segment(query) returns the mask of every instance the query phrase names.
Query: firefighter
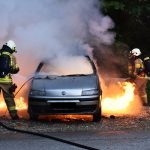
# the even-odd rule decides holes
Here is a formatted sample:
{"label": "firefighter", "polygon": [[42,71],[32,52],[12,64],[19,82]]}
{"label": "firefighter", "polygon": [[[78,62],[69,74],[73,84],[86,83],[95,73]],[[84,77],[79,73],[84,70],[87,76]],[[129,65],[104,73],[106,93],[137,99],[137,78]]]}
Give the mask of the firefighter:
{"label": "firefighter", "polygon": [[148,80],[146,89],[148,102],[148,106],[150,106],[150,59],[149,54],[145,54],[145,57],[143,57],[144,64],[145,68],[145,72],[147,76]]}
{"label": "firefighter", "polygon": [[147,81],[145,72],[144,68],[144,64],[141,58],[140,57],[141,53],[140,49],[136,48],[135,48],[131,50],[129,56],[129,63],[128,68],[130,77],[133,79],[136,86],[135,92],[137,92],[141,99],[143,105],[147,105],[148,104],[146,90]]}
{"label": "firefighter", "polygon": [[147,57],[144,57],[143,62],[144,60],[145,72],[149,78],[150,76],[150,57],[149,56],[145,56]]}
{"label": "firefighter", "polygon": [[[1,57],[1,55],[5,55],[5,57],[10,58],[9,61],[10,68],[9,72],[5,74],[4,71],[2,76],[1,69],[0,72],[0,89],[3,93],[3,96],[7,106],[7,108],[12,119],[15,120],[20,118],[18,117],[16,108],[14,100],[14,96],[13,92],[15,92],[11,89],[15,89],[13,87],[14,83],[13,85],[11,74],[15,74],[18,73],[19,69],[18,65],[16,63],[16,59],[14,55],[13,54],[15,51],[16,53],[16,45],[14,41],[10,40],[5,44],[4,44],[1,50],[0,55],[0,59]],[[3,66],[8,66],[6,65],[8,60],[4,60],[7,58],[3,59],[1,60],[3,60],[2,65],[0,63],[0,68],[3,64]]]}

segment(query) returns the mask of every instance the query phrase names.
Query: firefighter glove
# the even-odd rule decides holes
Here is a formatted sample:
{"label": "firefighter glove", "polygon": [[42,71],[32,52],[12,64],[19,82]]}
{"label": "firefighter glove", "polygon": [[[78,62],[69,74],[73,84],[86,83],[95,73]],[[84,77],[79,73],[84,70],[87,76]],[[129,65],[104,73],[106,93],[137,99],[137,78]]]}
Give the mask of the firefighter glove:
{"label": "firefighter glove", "polygon": [[15,83],[13,84],[12,85],[9,89],[10,94],[11,93],[14,93],[17,87],[17,85]]}

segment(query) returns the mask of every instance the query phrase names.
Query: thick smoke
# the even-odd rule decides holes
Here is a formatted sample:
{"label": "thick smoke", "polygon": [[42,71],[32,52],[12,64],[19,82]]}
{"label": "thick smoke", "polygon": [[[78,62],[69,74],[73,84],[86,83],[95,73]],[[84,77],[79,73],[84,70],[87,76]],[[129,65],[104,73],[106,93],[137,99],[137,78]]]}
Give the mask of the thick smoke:
{"label": "thick smoke", "polygon": [[[18,84],[18,90],[24,82],[34,74],[37,67],[40,62],[45,60],[51,62],[53,66],[57,66],[58,70],[61,66],[65,66],[68,71],[71,68],[79,68],[79,64],[72,56],[77,56],[86,55],[93,52],[91,46],[93,47],[93,40],[98,46],[103,44],[107,45],[111,44],[114,40],[114,33],[107,31],[114,26],[112,20],[107,16],[103,16],[100,12],[100,4],[99,0],[23,0],[25,1],[17,0],[0,0],[1,11],[0,16],[1,21],[0,26],[0,44],[1,46],[6,43],[7,40],[14,40],[17,46],[16,48],[18,52],[16,55],[18,64],[20,68],[20,72],[16,75],[13,76],[14,82]],[[29,89],[28,84],[26,85],[17,96],[19,97],[23,95],[27,97],[27,89]]]}
{"label": "thick smoke", "polygon": [[59,58],[58,61],[60,60],[60,57],[74,55],[84,55],[87,53],[87,49],[83,45],[88,43],[91,38],[96,38],[99,43],[107,44],[111,44],[114,39],[114,34],[107,31],[108,29],[113,27],[113,23],[108,16],[104,16],[100,14],[99,7],[99,0],[35,0],[27,0],[23,1],[17,0],[0,0],[1,11],[0,16],[1,20],[0,27],[0,44],[3,45],[7,40],[11,39],[15,41],[17,45],[18,54],[16,55],[18,59],[18,63],[21,69],[20,74],[24,75],[28,75],[34,72],[39,62],[45,59],[54,59]]}

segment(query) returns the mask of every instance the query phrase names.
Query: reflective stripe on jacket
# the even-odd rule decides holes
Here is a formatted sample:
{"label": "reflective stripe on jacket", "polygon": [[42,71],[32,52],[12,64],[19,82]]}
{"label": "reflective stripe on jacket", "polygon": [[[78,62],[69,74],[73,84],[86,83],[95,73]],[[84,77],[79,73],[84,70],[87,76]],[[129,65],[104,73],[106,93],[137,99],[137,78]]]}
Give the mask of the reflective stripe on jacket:
{"label": "reflective stripe on jacket", "polygon": [[[144,69],[144,65],[143,62],[139,57],[137,60],[136,58],[133,62],[129,62],[128,67],[128,71],[129,75],[140,75],[142,71],[143,73]],[[142,74],[142,76],[143,76],[143,75]]]}
{"label": "reflective stripe on jacket", "polygon": [[[19,70],[19,68],[17,64],[16,65],[16,60],[15,56],[14,56],[8,52],[4,52],[6,51],[2,52],[2,54],[4,54],[10,56],[10,66],[12,67],[12,71],[11,72],[14,73],[12,72],[17,73]],[[12,78],[10,73],[9,74],[2,78],[0,78],[0,83],[8,83],[12,82]]]}
{"label": "reflective stripe on jacket", "polygon": [[133,72],[137,75],[142,76],[144,75],[140,73],[144,72],[144,66],[143,61],[139,58],[135,60],[135,72]]}

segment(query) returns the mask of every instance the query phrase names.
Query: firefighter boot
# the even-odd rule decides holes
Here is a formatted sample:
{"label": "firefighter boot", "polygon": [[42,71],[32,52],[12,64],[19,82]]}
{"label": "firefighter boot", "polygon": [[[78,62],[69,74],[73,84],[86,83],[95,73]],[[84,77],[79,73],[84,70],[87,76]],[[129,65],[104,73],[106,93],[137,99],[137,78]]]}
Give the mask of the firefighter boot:
{"label": "firefighter boot", "polygon": [[14,120],[18,120],[19,118],[17,114],[17,113],[16,109],[15,111],[10,111],[10,115],[13,121]]}
{"label": "firefighter boot", "polygon": [[141,97],[141,101],[142,99],[143,106],[148,106],[148,102],[147,97],[146,95],[142,96]]}

